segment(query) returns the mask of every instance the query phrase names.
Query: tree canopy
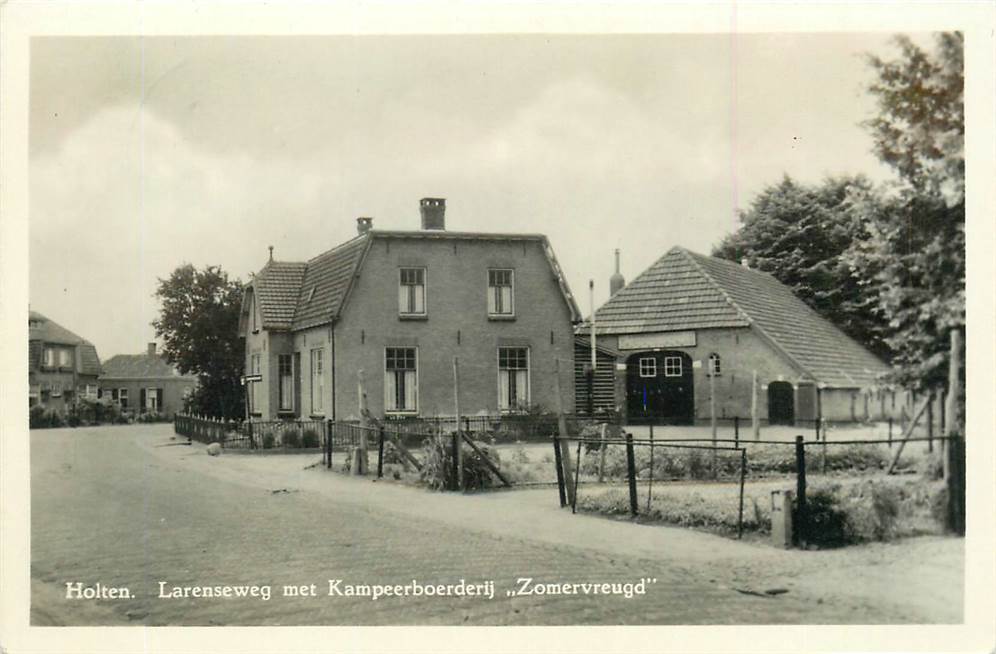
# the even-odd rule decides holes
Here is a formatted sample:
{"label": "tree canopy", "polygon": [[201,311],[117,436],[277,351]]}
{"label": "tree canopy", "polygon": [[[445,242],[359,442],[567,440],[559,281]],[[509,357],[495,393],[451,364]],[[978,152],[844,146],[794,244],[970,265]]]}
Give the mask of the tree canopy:
{"label": "tree canopy", "polygon": [[152,324],[164,345],[162,354],[184,374],[197,374],[199,385],[192,398],[191,410],[207,415],[232,418],[242,417],[244,409],[244,396],[239,380],[244,367],[244,347],[238,331],[243,286],[236,280],[229,280],[227,273],[215,265],[199,270],[189,263],[175,269],[167,279],[159,279],[156,296],[161,303],[160,315]]}

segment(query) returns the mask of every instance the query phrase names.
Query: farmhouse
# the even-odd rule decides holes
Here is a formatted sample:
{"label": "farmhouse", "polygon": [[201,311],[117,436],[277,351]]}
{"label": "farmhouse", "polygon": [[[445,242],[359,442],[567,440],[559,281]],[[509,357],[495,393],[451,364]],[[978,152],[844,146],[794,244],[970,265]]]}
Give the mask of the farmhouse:
{"label": "farmhouse", "polygon": [[493,414],[536,406],[555,407],[555,360],[562,359],[564,406],[573,406],[570,366],[574,348],[573,325],[582,318],[546,237],[539,234],[456,233],[445,228],[445,199],[427,197],[420,202],[421,230],[385,231],[373,229],[372,218],[357,218],[358,236],[305,262],[276,261],[272,257],[245,287],[239,331],[245,338],[246,373],[261,376],[261,381],[247,384],[251,416],[262,420],[305,417],[353,420],[360,418],[359,389],[362,385],[370,414],[389,417],[454,415],[454,358],[458,359],[461,414]]}
{"label": "farmhouse", "polygon": [[[713,404],[716,417],[749,419],[756,378],[758,417],[772,424],[806,423],[819,417],[831,421],[857,421],[898,415],[906,398],[883,387],[878,379],[888,366],[812,310],[772,276],[735,263],[674,247],[627,286],[614,274],[610,300],[595,312],[597,358],[591,395],[593,409],[618,409],[629,423],[650,422],[684,424],[709,421]],[[575,373],[577,407],[583,411],[588,405],[589,384],[586,365],[590,350],[587,326],[578,330]]]}
{"label": "farmhouse", "polygon": [[133,355],[116,355],[104,362],[102,375],[99,380],[100,396],[116,404],[123,410],[131,413],[171,415],[184,410],[184,401],[193,391],[197,384],[196,376],[182,374],[159,354],[155,343],[149,343],[145,353]]}
{"label": "farmhouse", "polygon": [[29,311],[29,348],[29,406],[41,405],[63,415],[81,399],[97,399],[98,391],[97,379],[102,369],[95,347],[89,342],[43,315],[35,311]]}

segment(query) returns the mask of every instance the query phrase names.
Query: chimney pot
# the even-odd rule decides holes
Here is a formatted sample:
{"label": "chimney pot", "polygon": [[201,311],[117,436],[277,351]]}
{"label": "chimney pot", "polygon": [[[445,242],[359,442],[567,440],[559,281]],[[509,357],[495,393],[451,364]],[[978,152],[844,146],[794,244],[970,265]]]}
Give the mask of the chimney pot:
{"label": "chimney pot", "polygon": [[445,230],[445,198],[423,198],[420,200],[421,228],[424,230]]}
{"label": "chimney pot", "polygon": [[273,261],[273,254],[274,246],[270,245],[268,246],[269,256],[269,261]]}
{"label": "chimney pot", "polygon": [[617,247],[614,252],[615,258],[615,273],[610,278],[610,296],[614,295],[625,286],[625,280],[620,271],[620,251]]}
{"label": "chimney pot", "polygon": [[147,352],[149,357],[155,357],[156,355],[157,346],[155,342],[150,342],[152,343],[148,343]]}
{"label": "chimney pot", "polygon": [[373,218],[371,217],[357,217],[357,233],[361,235],[369,232],[372,228]]}

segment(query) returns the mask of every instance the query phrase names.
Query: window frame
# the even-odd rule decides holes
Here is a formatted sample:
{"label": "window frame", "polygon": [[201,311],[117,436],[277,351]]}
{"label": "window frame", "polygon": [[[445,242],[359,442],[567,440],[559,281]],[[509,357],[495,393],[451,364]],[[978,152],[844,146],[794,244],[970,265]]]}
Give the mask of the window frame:
{"label": "window frame", "polygon": [[55,348],[49,347],[45,347],[43,351],[42,366],[48,368],[55,368],[57,364],[57,358],[55,352]]}
{"label": "window frame", "polygon": [[[501,345],[496,347],[496,364],[497,372],[496,376],[497,392],[497,404],[499,413],[513,413],[522,409],[522,408],[530,406],[532,385],[531,382],[531,347],[527,345]],[[501,407],[502,388],[502,371],[509,371],[522,370],[522,368],[503,368],[501,362],[501,354],[502,350],[525,350],[526,392],[525,402],[517,402],[515,406]]]}
{"label": "window frame", "polygon": [[[665,377],[679,377],[683,376],[683,362],[680,356],[667,355],[663,357],[663,371]],[[674,361],[678,361],[676,367],[671,365]]]}
{"label": "window frame", "polygon": [[61,368],[70,368],[72,365],[72,360],[71,351],[66,348],[60,348],[58,356],[58,366]]}
{"label": "window frame", "polygon": [[[324,416],[324,348],[321,347],[317,348],[312,348],[310,352],[310,374],[311,415],[319,415]],[[316,354],[318,364],[316,372]],[[316,378],[319,383],[316,385]],[[316,396],[317,398],[317,407],[316,404]]]}
{"label": "window frame", "polygon": [[[652,356],[650,357],[640,357],[638,362],[639,378],[657,378],[657,358]],[[645,367],[646,362],[650,364],[649,366]]]}
{"label": "window frame", "polygon": [[118,403],[120,407],[125,409],[129,408],[128,405],[129,397],[128,388],[118,388]]}
{"label": "window frame", "polygon": [[[409,416],[418,415],[420,403],[420,366],[419,347],[410,345],[388,345],[383,348],[383,363],[382,367],[384,375],[383,380],[383,406],[385,415]],[[389,372],[396,373],[398,369],[388,369],[388,350],[412,350],[414,354],[414,377],[415,381],[414,400],[414,407],[410,408],[396,409],[390,409],[389,406],[387,375]]]}
{"label": "window frame", "polygon": [[[246,382],[250,384],[249,397],[249,407],[251,415],[261,415],[259,408],[258,388],[261,382]],[[261,374],[261,353],[250,353],[250,374]]]}
{"label": "window frame", "polygon": [[[402,287],[416,287],[421,286],[422,290],[422,312],[401,309],[400,302],[400,293],[399,296],[399,302],[398,313],[400,317],[407,318],[413,317],[418,318],[427,317],[428,313],[428,290],[427,277],[428,279],[427,267],[423,266],[402,266],[398,268],[399,274],[398,279],[400,292]],[[407,284],[402,280],[406,271],[419,271],[421,274],[421,284]],[[409,295],[409,301],[412,297]],[[409,310],[411,306],[409,303]]]}
{"label": "window frame", "polygon": [[[515,268],[492,267],[487,268],[487,312],[489,318],[506,319],[515,317]],[[491,297],[495,289],[505,287],[506,285],[492,285],[492,273],[505,272],[509,273],[509,283],[506,286],[510,289],[509,294],[509,310],[505,312],[492,311],[491,306]]]}
{"label": "window frame", "polygon": [[710,376],[717,377],[722,376],[722,364],[721,357],[718,353],[714,352],[708,356],[708,372]]}
{"label": "window frame", "polygon": [[[294,357],[292,353],[277,355],[278,409],[278,413],[290,413],[295,411],[294,374]],[[283,362],[285,358],[289,362],[288,376],[290,380],[290,388],[286,398],[285,397],[283,383],[283,373],[284,369]],[[285,406],[284,399],[288,400],[288,406]]]}

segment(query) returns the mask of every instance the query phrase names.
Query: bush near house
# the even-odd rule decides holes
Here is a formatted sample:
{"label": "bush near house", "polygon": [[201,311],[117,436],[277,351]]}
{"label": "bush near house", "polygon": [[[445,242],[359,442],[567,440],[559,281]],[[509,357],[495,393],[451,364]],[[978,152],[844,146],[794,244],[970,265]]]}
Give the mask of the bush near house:
{"label": "bush near house", "polygon": [[302,448],[316,448],[320,446],[320,439],[318,433],[313,429],[307,429],[303,431],[302,444]]}
{"label": "bush near house", "polygon": [[[433,436],[423,441],[421,481],[434,490],[444,490],[453,486],[452,473],[453,473],[452,442],[449,437]],[[489,488],[500,483],[478,453],[469,447],[463,450],[463,476],[466,489],[473,490]],[[500,469],[500,460],[494,448],[485,443],[475,441],[476,446]]]}

